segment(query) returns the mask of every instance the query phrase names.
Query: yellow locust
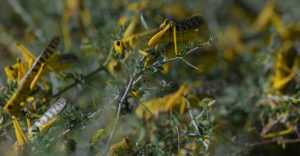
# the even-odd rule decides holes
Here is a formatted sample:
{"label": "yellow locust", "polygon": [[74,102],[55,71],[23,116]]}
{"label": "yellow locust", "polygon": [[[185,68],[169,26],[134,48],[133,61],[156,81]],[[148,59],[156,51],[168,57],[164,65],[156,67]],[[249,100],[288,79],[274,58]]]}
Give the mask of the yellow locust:
{"label": "yellow locust", "polygon": [[16,116],[23,116],[24,114],[24,109],[22,109],[23,106],[26,99],[30,94],[33,90],[38,81],[42,74],[45,69],[47,62],[51,57],[56,49],[59,43],[59,37],[54,37],[45,49],[34,62],[31,67],[26,73],[18,85],[18,87],[16,91],[7,103],[4,108],[4,109],[9,115]]}
{"label": "yellow locust", "polygon": [[66,104],[67,103],[65,99],[62,98],[58,100],[53,104],[50,107],[44,114],[44,115],[39,118],[32,127],[28,130],[27,134],[24,134],[15,118],[13,118],[13,122],[14,124],[17,141],[12,147],[11,149],[10,147],[6,153],[6,155],[18,155],[23,146],[27,144],[27,139],[34,135],[34,129],[38,128],[40,132],[40,133],[44,133],[49,127],[51,125],[59,118],[58,114],[62,111]]}
{"label": "yellow locust", "polygon": [[[17,63],[13,65],[5,67],[5,71],[8,78],[8,80],[16,81],[20,82],[25,74],[29,69],[32,65],[36,58],[24,45],[19,42],[16,42],[17,46],[24,57],[25,59],[24,63],[20,58],[17,58]],[[60,54],[59,52],[55,52],[48,60],[47,71],[52,71],[56,72],[70,68],[72,64],[77,58],[75,55],[71,54]]]}
{"label": "yellow locust", "polygon": [[124,138],[123,137],[122,141],[113,145],[109,148],[109,155],[112,156],[123,156],[130,153],[131,151],[132,153],[133,145],[133,144],[130,138],[128,137]]}
{"label": "yellow locust", "polygon": [[[143,51],[145,49],[164,43],[174,43],[175,51],[176,56],[178,53],[177,45],[177,41],[181,42],[189,40],[196,37],[199,27],[203,25],[204,19],[200,16],[193,16],[190,18],[181,20],[171,19],[167,19],[161,24],[159,28],[151,30],[137,34],[132,35],[120,40],[115,40],[114,45],[115,49],[118,54],[123,55],[125,50],[131,51],[136,48],[142,49],[137,51],[148,58],[147,59],[144,65],[146,66],[150,56],[147,52]],[[130,53],[129,51],[126,55],[124,61]]]}

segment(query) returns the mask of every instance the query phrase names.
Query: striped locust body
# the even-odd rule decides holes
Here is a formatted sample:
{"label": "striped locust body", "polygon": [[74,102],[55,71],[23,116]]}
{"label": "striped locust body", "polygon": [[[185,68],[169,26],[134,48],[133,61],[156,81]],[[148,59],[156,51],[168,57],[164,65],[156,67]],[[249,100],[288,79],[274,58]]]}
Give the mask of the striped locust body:
{"label": "striped locust body", "polygon": [[[174,29],[170,29],[173,27],[177,31],[175,32],[177,40],[178,42],[189,40],[194,37],[197,33],[199,27],[204,24],[204,19],[200,16],[194,16],[190,18],[182,20],[177,20],[172,18],[170,19],[166,19],[164,23],[158,28],[153,30],[148,31],[137,34],[132,35],[126,38],[120,40],[116,40],[114,43],[115,50],[120,54],[124,54],[124,50],[131,50],[137,47],[138,48],[143,49],[148,48],[152,46],[157,45],[164,43],[169,43],[174,41]],[[155,35],[159,34],[161,32],[163,33],[159,37],[155,38],[154,39]]]}
{"label": "striped locust body", "polygon": [[39,129],[41,132],[50,124],[57,119],[58,116],[57,115],[62,111],[66,104],[67,103],[65,99],[61,98],[58,100],[53,104],[51,106],[44,114],[43,116],[38,119],[29,131],[29,137],[31,132],[32,134],[32,129],[39,128]]}

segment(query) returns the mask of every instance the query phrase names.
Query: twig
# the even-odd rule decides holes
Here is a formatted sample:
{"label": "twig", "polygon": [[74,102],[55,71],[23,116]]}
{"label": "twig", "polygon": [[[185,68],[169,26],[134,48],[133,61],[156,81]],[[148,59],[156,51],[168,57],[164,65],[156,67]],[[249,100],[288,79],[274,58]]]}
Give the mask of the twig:
{"label": "twig", "polygon": [[[205,110],[202,110],[200,114],[196,116],[195,120],[197,121],[200,117],[202,117],[205,112]],[[214,100],[208,104],[207,107],[211,107],[216,101],[217,100]],[[190,124],[192,124],[191,122]]]}
{"label": "twig", "polygon": [[[82,82],[83,81],[77,80],[74,81],[74,82],[63,89],[54,95],[53,96],[54,98],[59,96],[66,91],[73,87]],[[84,80],[89,78],[100,71],[105,69],[105,68],[101,66],[99,67],[95,70],[87,75],[83,77]]]}
{"label": "twig", "polygon": [[[212,134],[212,133],[211,131],[209,138],[206,148],[206,153],[208,150],[209,146],[211,142]],[[205,143],[205,140],[204,141]]]}
{"label": "twig", "polygon": [[113,128],[109,137],[109,139],[106,146],[104,155],[106,155],[106,154],[108,151],[109,146],[113,135],[115,131],[117,123],[119,119],[121,111],[122,105],[124,102],[128,93],[130,92],[135,76],[136,78],[137,71],[137,69],[133,74],[131,78],[130,79],[129,83],[120,101],[118,105],[118,110],[116,118],[114,123]]}
{"label": "twig", "polygon": [[300,99],[298,98],[293,97],[295,96],[282,95],[284,96],[273,96],[269,99],[276,100],[285,100],[285,99],[289,100],[293,100],[294,99],[298,101],[299,103]]}
{"label": "twig", "polygon": [[281,123],[286,121],[287,119],[290,115],[283,115],[285,114],[281,115],[279,119],[274,120],[269,124],[266,125],[266,127],[264,127],[260,135],[263,136],[270,131],[272,127],[278,123],[280,123],[281,121]]}
{"label": "twig", "polygon": [[260,142],[251,143],[247,143],[244,145],[252,147],[254,146],[257,146],[269,143],[273,142],[277,140],[277,138],[272,138],[274,139],[262,141]]}
{"label": "twig", "polygon": [[[96,114],[104,110],[102,107],[100,108],[96,111],[87,117],[90,119],[93,118]],[[107,104],[110,105],[116,100],[117,100],[118,96],[114,96],[116,97],[112,99],[114,100],[112,100]]]}
{"label": "twig", "polygon": [[180,132],[179,125],[177,125],[176,130],[177,128],[177,132],[178,144],[178,152],[180,149]]}
{"label": "twig", "polygon": [[133,83],[134,86],[136,83],[140,81],[143,76],[144,75],[140,75]]}
{"label": "twig", "polygon": [[245,145],[251,147],[257,146],[270,143],[278,141],[280,143],[293,143],[300,142],[300,138],[294,139],[285,139],[281,140],[281,138],[274,138],[270,140],[261,141],[261,142],[250,143],[246,143]]}
{"label": "twig", "polygon": [[54,137],[48,140],[51,141],[57,140],[57,139],[62,137],[71,131],[70,129],[66,129],[63,133],[56,137]]}
{"label": "twig", "polygon": [[[191,108],[190,103],[187,97],[187,95],[184,95],[184,97],[186,100],[188,110],[192,121],[191,122],[191,123],[195,128],[198,132],[199,133],[200,133],[197,125],[196,124],[195,120],[198,120],[194,118],[192,112],[191,113]],[[201,142],[204,144],[206,150],[207,152],[210,144],[211,138],[212,135],[210,133],[210,138],[206,144],[205,140]],[[210,102],[207,107],[209,107],[213,104],[214,104],[216,100],[215,100],[211,102]],[[198,118],[198,119],[203,115],[204,111],[204,110],[197,116]]]}
{"label": "twig", "polygon": [[198,133],[199,131],[198,127],[194,119],[193,115],[191,111],[191,108],[190,103],[187,97],[187,95],[184,95],[184,97],[186,100],[188,110],[192,121],[192,123],[194,127],[197,131]]}
{"label": "twig", "polygon": [[[105,155],[107,154],[108,150],[111,140],[116,128],[117,122],[118,122],[121,111],[122,105],[124,102],[128,93],[129,93],[133,85],[134,80],[135,78],[140,72],[137,71],[139,70],[135,70],[129,81],[129,83],[120,101],[118,106],[118,110],[116,118],[114,123],[113,128],[109,137],[109,139],[106,146],[104,154]],[[140,63],[141,64],[145,58],[145,56],[141,58]],[[137,83],[140,79],[138,78],[137,82],[136,80],[135,82]]]}
{"label": "twig", "polygon": [[[139,71],[137,75],[139,75],[146,71],[146,70],[150,69],[154,67],[157,67],[169,62],[177,60],[181,60],[182,58],[182,56],[176,56],[176,57],[168,59],[161,60],[154,63],[146,68],[145,68],[140,71]],[[186,55],[188,55],[201,49],[199,48],[201,47],[196,47],[192,49],[185,54]],[[204,46],[208,44],[209,43],[206,43],[201,46]]]}
{"label": "twig", "polygon": [[299,130],[297,124],[295,126],[295,130],[298,137],[299,139],[300,137],[300,135]]}
{"label": "twig", "polygon": [[289,139],[279,140],[281,144],[282,143],[293,143],[300,142],[300,141],[299,137],[298,139]]}

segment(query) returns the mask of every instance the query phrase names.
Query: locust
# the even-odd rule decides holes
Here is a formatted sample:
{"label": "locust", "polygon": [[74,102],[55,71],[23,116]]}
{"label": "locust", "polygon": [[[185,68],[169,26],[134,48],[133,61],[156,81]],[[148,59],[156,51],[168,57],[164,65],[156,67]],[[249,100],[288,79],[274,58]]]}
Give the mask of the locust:
{"label": "locust", "polygon": [[115,156],[128,155],[131,151],[132,153],[133,145],[133,144],[130,137],[125,137],[127,138],[123,138],[122,141],[117,143],[113,145],[109,148],[109,155],[111,156]]}
{"label": "locust", "polygon": [[[25,47],[22,43],[18,42],[16,44],[21,53],[25,59],[25,61],[23,61],[19,58],[17,58],[17,63],[13,65],[5,67],[5,71],[9,81],[16,81],[20,82],[25,74],[30,68],[35,60],[36,60],[36,56],[34,56],[30,50]],[[57,73],[59,71],[65,70],[70,68],[73,62],[75,62],[77,59],[76,55],[70,53],[68,54],[62,54],[59,52],[55,52],[49,59],[48,61],[47,70],[44,71],[52,71]]]}
{"label": "locust", "polygon": [[[130,54],[132,50],[136,48],[141,49],[145,49],[165,43],[174,43],[175,54],[178,55],[177,40],[178,42],[187,41],[191,39],[191,38],[195,38],[199,29],[204,23],[204,19],[200,16],[197,15],[187,19],[179,20],[172,18],[167,19],[156,29],[151,30],[137,34],[132,35],[127,37],[123,39],[114,41],[114,47],[117,53],[124,56],[125,50],[130,51],[126,55],[124,61]],[[143,50],[138,50],[139,53],[143,55],[147,58],[144,65],[146,67],[151,55]]]}
{"label": "locust", "polygon": [[26,134],[24,134],[16,119],[17,118],[13,118],[13,122],[14,124],[17,141],[16,142],[6,153],[6,155],[19,155],[20,150],[27,144],[27,139],[31,137],[36,133],[35,130],[37,129],[41,132],[39,133],[44,133],[50,126],[51,125],[59,118],[58,114],[62,111],[65,106],[67,102],[64,98],[61,98],[56,101],[56,102],[52,104],[48,110],[44,113],[44,115],[39,118],[35,123],[28,131]]}
{"label": "locust", "polygon": [[[27,49],[22,43],[18,42],[16,44],[19,50],[25,59],[25,61],[23,61],[19,58],[17,58],[17,63],[13,65],[5,67],[5,71],[9,81],[16,81],[19,83],[30,68],[36,59],[36,55],[35,57],[29,49]],[[72,64],[73,63],[77,60],[77,56],[71,53],[66,54],[62,54],[59,52],[55,52],[47,61],[47,66],[45,69],[43,73],[46,72],[50,71],[54,72],[59,75],[62,76],[59,72],[59,71],[66,70],[70,68],[71,68]],[[33,110],[35,111],[37,110],[36,105],[36,100],[32,97],[28,97],[25,102],[33,102]],[[43,84],[44,87],[46,92],[48,91],[50,87],[46,81],[42,79],[38,80]]]}
{"label": "locust", "polygon": [[14,116],[21,117],[19,116],[24,116],[25,111],[21,108],[24,106],[27,107],[23,104],[27,98],[34,89],[37,83],[45,69],[47,62],[49,59],[54,53],[59,43],[59,37],[54,37],[43,51],[36,59],[29,70],[26,73],[18,84],[18,87],[16,91],[4,107],[4,111],[5,110],[7,114]]}

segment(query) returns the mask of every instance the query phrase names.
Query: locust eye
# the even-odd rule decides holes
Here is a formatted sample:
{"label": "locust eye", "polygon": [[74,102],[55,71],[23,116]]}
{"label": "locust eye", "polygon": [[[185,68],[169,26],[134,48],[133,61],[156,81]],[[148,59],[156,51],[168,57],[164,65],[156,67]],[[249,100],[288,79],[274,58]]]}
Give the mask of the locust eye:
{"label": "locust eye", "polygon": [[126,143],[129,143],[131,141],[127,138],[125,139]]}
{"label": "locust eye", "polygon": [[10,105],[9,104],[8,109],[12,109],[12,106]]}
{"label": "locust eye", "polygon": [[120,44],[120,41],[116,41],[117,46],[120,46],[121,42]]}
{"label": "locust eye", "polygon": [[8,69],[13,70],[13,67],[11,66],[8,67],[10,68]]}

